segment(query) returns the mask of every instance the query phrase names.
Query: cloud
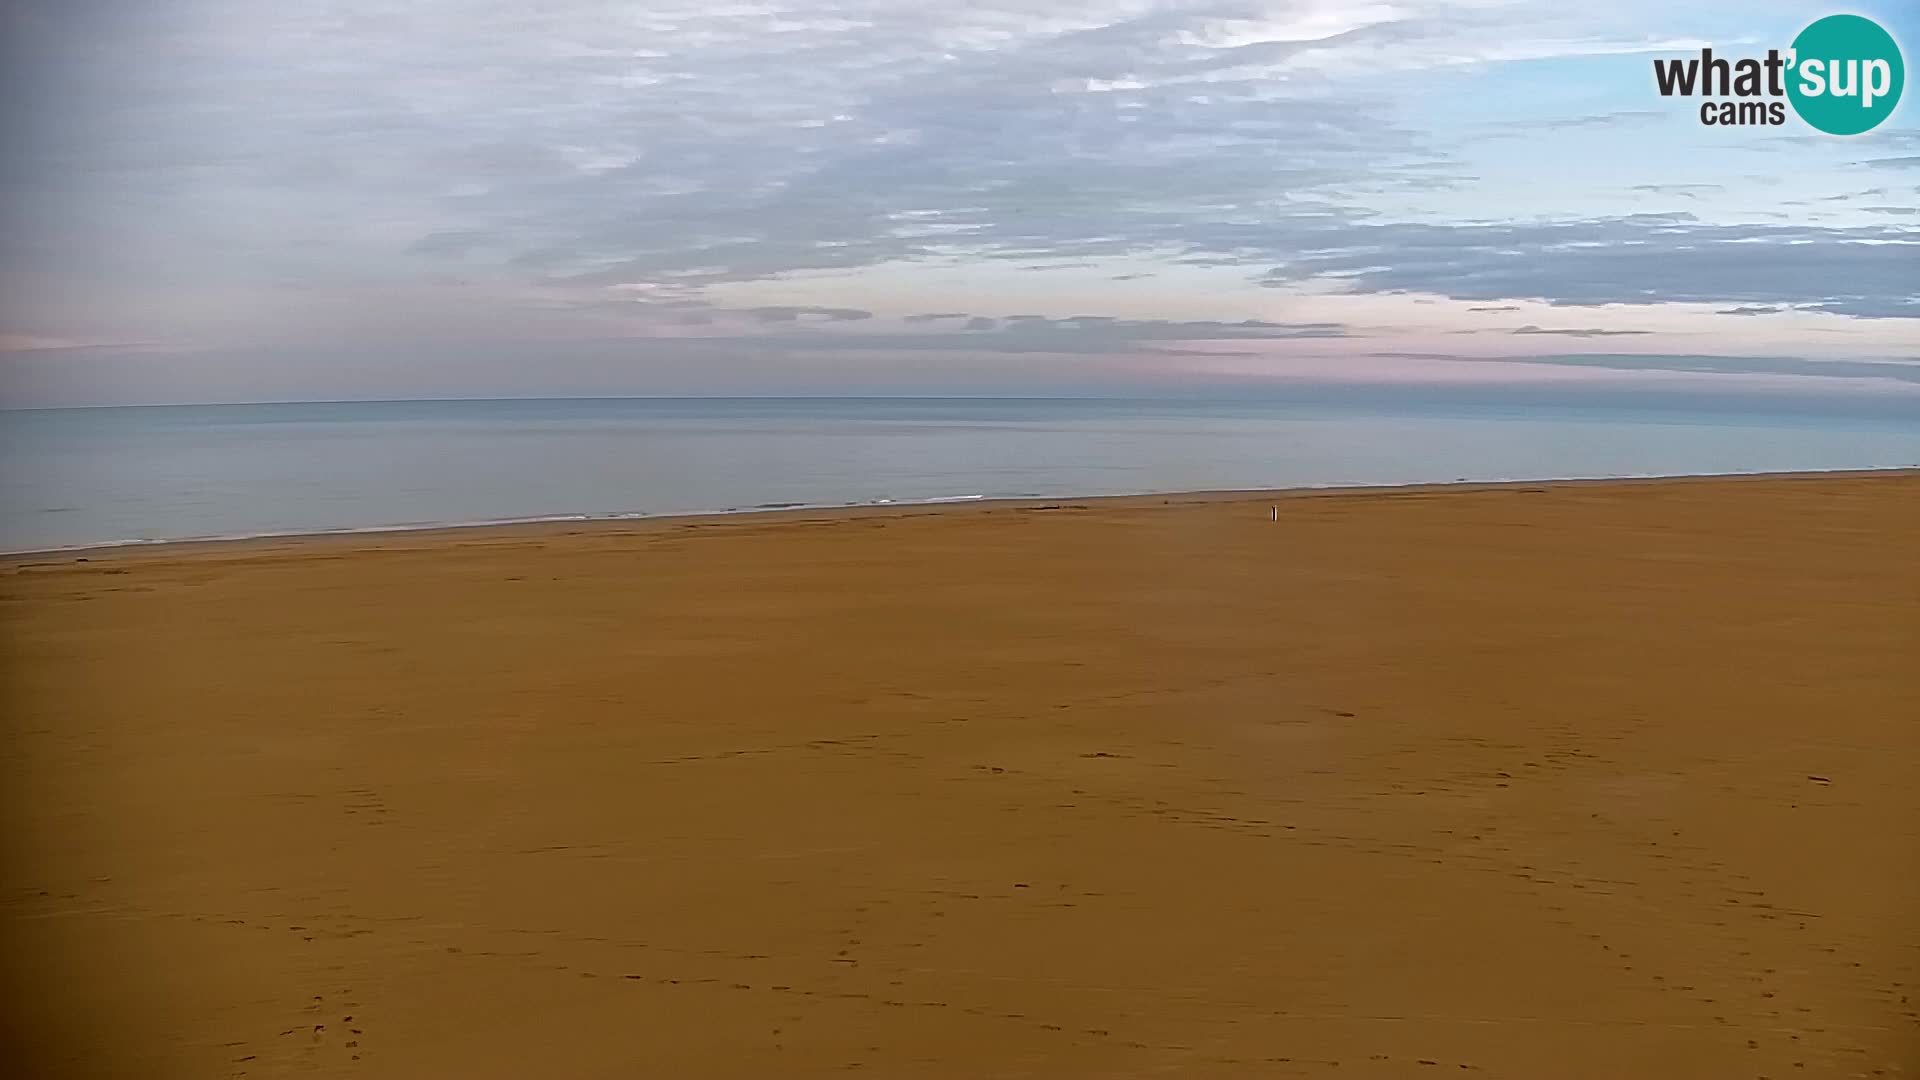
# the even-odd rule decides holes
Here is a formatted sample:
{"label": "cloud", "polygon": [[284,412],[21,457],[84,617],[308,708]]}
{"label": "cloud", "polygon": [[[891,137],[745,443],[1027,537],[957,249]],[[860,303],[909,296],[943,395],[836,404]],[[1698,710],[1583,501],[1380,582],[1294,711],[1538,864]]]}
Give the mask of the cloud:
{"label": "cloud", "polygon": [[984,351],[1077,353],[1082,352],[1123,353],[1149,347],[1161,352],[1160,342],[1241,341],[1275,341],[1329,339],[1351,336],[1349,328],[1333,321],[1288,323],[1252,319],[1237,321],[1187,320],[1137,320],[1107,316],[1079,315],[1062,318],[1010,316],[1000,321],[981,316],[969,319],[963,332],[938,335],[861,337],[843,336],[842,343],[854,348],[952,348]]}
{"label": "cloud", "polygon": [[1667,195],[1689,199],[1697,199],[1703,194],[1719,193],[1725,191],[1725,185],[1710,183],[1664,183],[1634,185],[1630,190],[1643,193]]}
{"label": "cloud", "polygon": [[[790,332],[725,335],[708,334],[679,338],[654,334],[645,340],[654,347],[670,342],[689,350],[709,350],[758,345],[770,348],[859,353],[880,352],[963,352],[981,354],[1095,354],[1117,356],[1132,354],[1176,355],[1195,351],[1169,347],[1170,343],[1225,341],[1291,341],[1336,339],[1351,336],[1350,328],[1335,322],[1214,321],[1210,320],[1143,320],[1084,314],[1059,318],[1031,315],[995,317],[974,315],[958,316],[942,313],[942,320],[964,319],[956,328],[932,330],[841,329],[830,325],[796,328]],[[927,325],[931,320],[908,318],[902,324]]]}
{"label": "cloud", "polygon": [[1778,313],[1788,309],[1778,305],[1746,305],[1727,309],[1722,309],[1716,314],[1738,316],[1753,316]]}
{"label": "cloud", "polygon": [[808,318],[816,318],[834,322],[842,322],[866,320],[872,317],[872,312],[858,309],[826,307],[794,306],[761,306],[745,309],[745,314],[763,323],[793,322]]}
{"label": "cloud", "polygon": [[1514,335],[1548,335],[1581,338],[1643,335],[1649,332],[1642,330],[1624,330],[1593,328],[1545,328],[1529,324],[1511,331]]}
{"label": "cloud", "polygon": [[77,352],[108,349],[136,351],[150,348],[149,343],[131,342],[101,342],[22,334],[0,333],[0,353],[53,352]]}
{"label": "cloud", "polygon": [[1685,214],[1645,214],[1575,221],[1469,225],[1409,223],[1346,226],[1324,230],[1308,250],[1270,269],[1264,280],[1279,287],[1328,280],[1354,292],[1428,292],[1466,300],[1535,299],[1557,304],[1749,303],[1794,305],[1810,310],[1866,317],[1920,317],[1913,267],[1920,264],[1920,230],[1892,225],[1833,227],[1807,225],[1709,224]]}
{"label": "cloud", "polygon": [[1920,168],[1920,155],[1907,155],[1866,160],[1861,163],[1867,167],[1883,169],[1909,169]]}
{"label": "cloud", "polygon": [[1558,117],[1528,119],[1492,122],[1487,126],[1515,133],[1503,137],[1519,137],[1519,133],[1546,130],[1572,130],[1615,127],[1654,122],[1671,115],[1663,110],[1618,110],[1610,112]]}
{"label": "cloud", "polygon": [[1543,123],[1539,126],[1561,129],[1607,127],[1656,121],[1670,115],[1662,110],[1626,110],[1600,114],[1592,114]]}
{"label": "cloud", "polygon": [[[1317,321],[1269,325],[1142,318],[1099,322],[933,311],[897,334],[869,312],[902,264],[964,268],[957,294],[902,300],[903,306],[1067,311],[1087,304],[1084,287],[1157,275],[1168,306],[1134,288],[1129,314],[1222,314],[1206,289],[1248,280],[1300,293],[1306,312],[1317,293],[1443,294],[1496,314],[1528,299],[1560,305],[1685,302],[1892,317],[1919,316],[1911,268],[1920,236],[1891,210],[1873,227],[1744,222],[1714,199],[1715,221],[1674,214],[1611,216],[1622,190],[1691,199],[1712,185],[1673,183],[1652,149],[1611,156],[1667,113],[1641,97],[1529,96],[1527,87],[1563,87],[1581,59],[1684,49],[1722,24],[1668,5],[1301,0],[994,0],[929,8],[918,0],[768,1],[746,5],[558,0],[539,5],[341,0],[321,7],[209,0],[80,5],[24,0],[40,14],[10,57],[32,64],[32,93],[4,102],[23,133],[0,164],[9,199],[4,268],[39,291],[9,304],[45,320],[37,335],[89,341],[160,337],[300,340],[346,332],[455,339],[479,327],[586,336],[570,318],[632,318],[673,335],[693,326],[784,340],[847,339],[846,348],[1131,351],[1157,342],[1361,336],[1368,327]],[[1517,166],[1475,142],[1490,132],[1530,139],[1571,130],[1575,157]],[[1821,191],[1861,183],[1852,151],[1836,156]],[[1903,153],[1911,133],[1885,132],[1872,145]],[[1560,118],[1516,115],[1534,107],[1573,110]]]}
{"label": "cloud", "polygon": [[1527,363],[1627,371],[1657,371],[1708,374],[1757,375],[1834,379],[1878,379],[1920,385],[1920,363],[1872,360],[1810,360],[1790,357],[1669,354],[1576,354],[1494,358],[1435,354],[1416,354],[1422,358],[1491,363]]}
{"label": "cloud", "polygon": [[[81,124],[45,128],[11,166],[52,198],[60,188],[99,194],[68,206],[81,219],[45,241],[48,258],[140,285],[163,279],[312,288],[457,268],[485,287],[578,287],[639,283],[688,287],[959,255],[1058,265],[1119,255],[1226,256],[1285,245],[1293,223],[1366,218],[1351,193],[1372,184],[1443,188],[1461,181],[1456,163],[1400,121],[1365,72],[1415,71],[1534,58],[1621,54],[1661,44],[1605,28],[1571,29],[1544,5],[1491,12],[1476,4],[1417,0],[1405,4],[1094,2],[1039,13],[1020,0],[926,8],[915,0],[861,0],[829,5],[781,0],[741,8],[668,0],[636,7],[584,0],[521,7],[421,0],[402,14],[375,0],[345,0],[324,10],[223,0],[176,0],[140,17],[59,21],[46,49],[89,74],[72,97]],[[1627,111],[1567,123],[1624,123]]]}

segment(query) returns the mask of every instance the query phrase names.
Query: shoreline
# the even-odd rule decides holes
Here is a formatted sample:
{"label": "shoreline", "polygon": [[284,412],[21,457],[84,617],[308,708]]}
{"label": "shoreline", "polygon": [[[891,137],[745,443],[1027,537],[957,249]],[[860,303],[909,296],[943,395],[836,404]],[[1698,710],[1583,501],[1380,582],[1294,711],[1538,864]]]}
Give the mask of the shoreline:
{"label": "shoreline", "polygon": [[373,539],[429,539],[446,536],[529,535],[713,524],[746,521],[777,521],[802,515],[830,514],[834,519],[1031,508],[1061,502],[1117,507],[1132,504],[1180,505],[1369,495],[1463,493],[1529,487],[1619,486],[1920,475],[1920,466],[1887,466],[1871,468],[1452,481],[1397,484],[1344,484],[1263,489],[1196,489],[1096,495],[1014,496],[967,495],[884,502],[805,504],[667,513],[621,512],[491,519],[462,522],[360,526],[313,531],[266,532],[164,539],[130,539],[75,545],[0,551],[0,568],[22,569],[66,557],[88,560],[144,554],[171,555],[203,550],[243,550],[258,546],[328,544]]}

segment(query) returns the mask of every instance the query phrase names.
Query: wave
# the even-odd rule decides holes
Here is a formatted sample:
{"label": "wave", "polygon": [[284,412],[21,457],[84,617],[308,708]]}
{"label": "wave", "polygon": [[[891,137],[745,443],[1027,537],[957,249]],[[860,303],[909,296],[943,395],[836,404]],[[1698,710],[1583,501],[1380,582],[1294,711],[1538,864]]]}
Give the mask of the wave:
{"label": "wave", "polygon": [[269,530],[160,537],[142,537],[76,544],[0,550],[0,557],[70,553],[146,546],[401,533],[525,525],[654,520],[873,507],[927,505],[984,500],[991,498],[1040,498],[1038,494],[1019,493],[1002,496],[971,494],[903,499],[883,498],[846,502],[782,502],[699,510],[658,512],[632,511],[556,514],[280,530]]}

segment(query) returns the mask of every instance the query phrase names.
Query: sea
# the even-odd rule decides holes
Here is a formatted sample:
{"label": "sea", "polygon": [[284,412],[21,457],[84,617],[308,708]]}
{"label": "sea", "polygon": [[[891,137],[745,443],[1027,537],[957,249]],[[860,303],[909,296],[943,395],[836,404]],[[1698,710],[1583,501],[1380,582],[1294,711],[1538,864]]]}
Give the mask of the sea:
{"label": "sea", "polygon": [[1722,409],[1048,399],[599,399],[365,402],[123,407],[0,411],[0,550],[16,552],[149,542],[548,520],[563,521],[814,507],[1192,491],[1920,467],[1920,415],[1850,415]]}

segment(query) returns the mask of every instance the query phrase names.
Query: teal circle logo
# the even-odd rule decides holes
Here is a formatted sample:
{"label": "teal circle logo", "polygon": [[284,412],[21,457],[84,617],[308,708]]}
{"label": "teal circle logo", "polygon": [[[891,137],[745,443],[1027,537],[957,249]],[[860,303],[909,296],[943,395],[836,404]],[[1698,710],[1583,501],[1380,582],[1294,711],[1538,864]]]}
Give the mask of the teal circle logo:
{"label": "teal circle logo", "polygon": [[1898,45],[1889,33],[1874,21],[1858,15],[1837,14],[1819,19],[1802,30],[1792,43],[1791,71],[1787,93],[1795,112],[1810,126],[1828,134],[1844,136],[1857,135],[1873,129],[1894,112],[1904,85],[1904,63]]}

